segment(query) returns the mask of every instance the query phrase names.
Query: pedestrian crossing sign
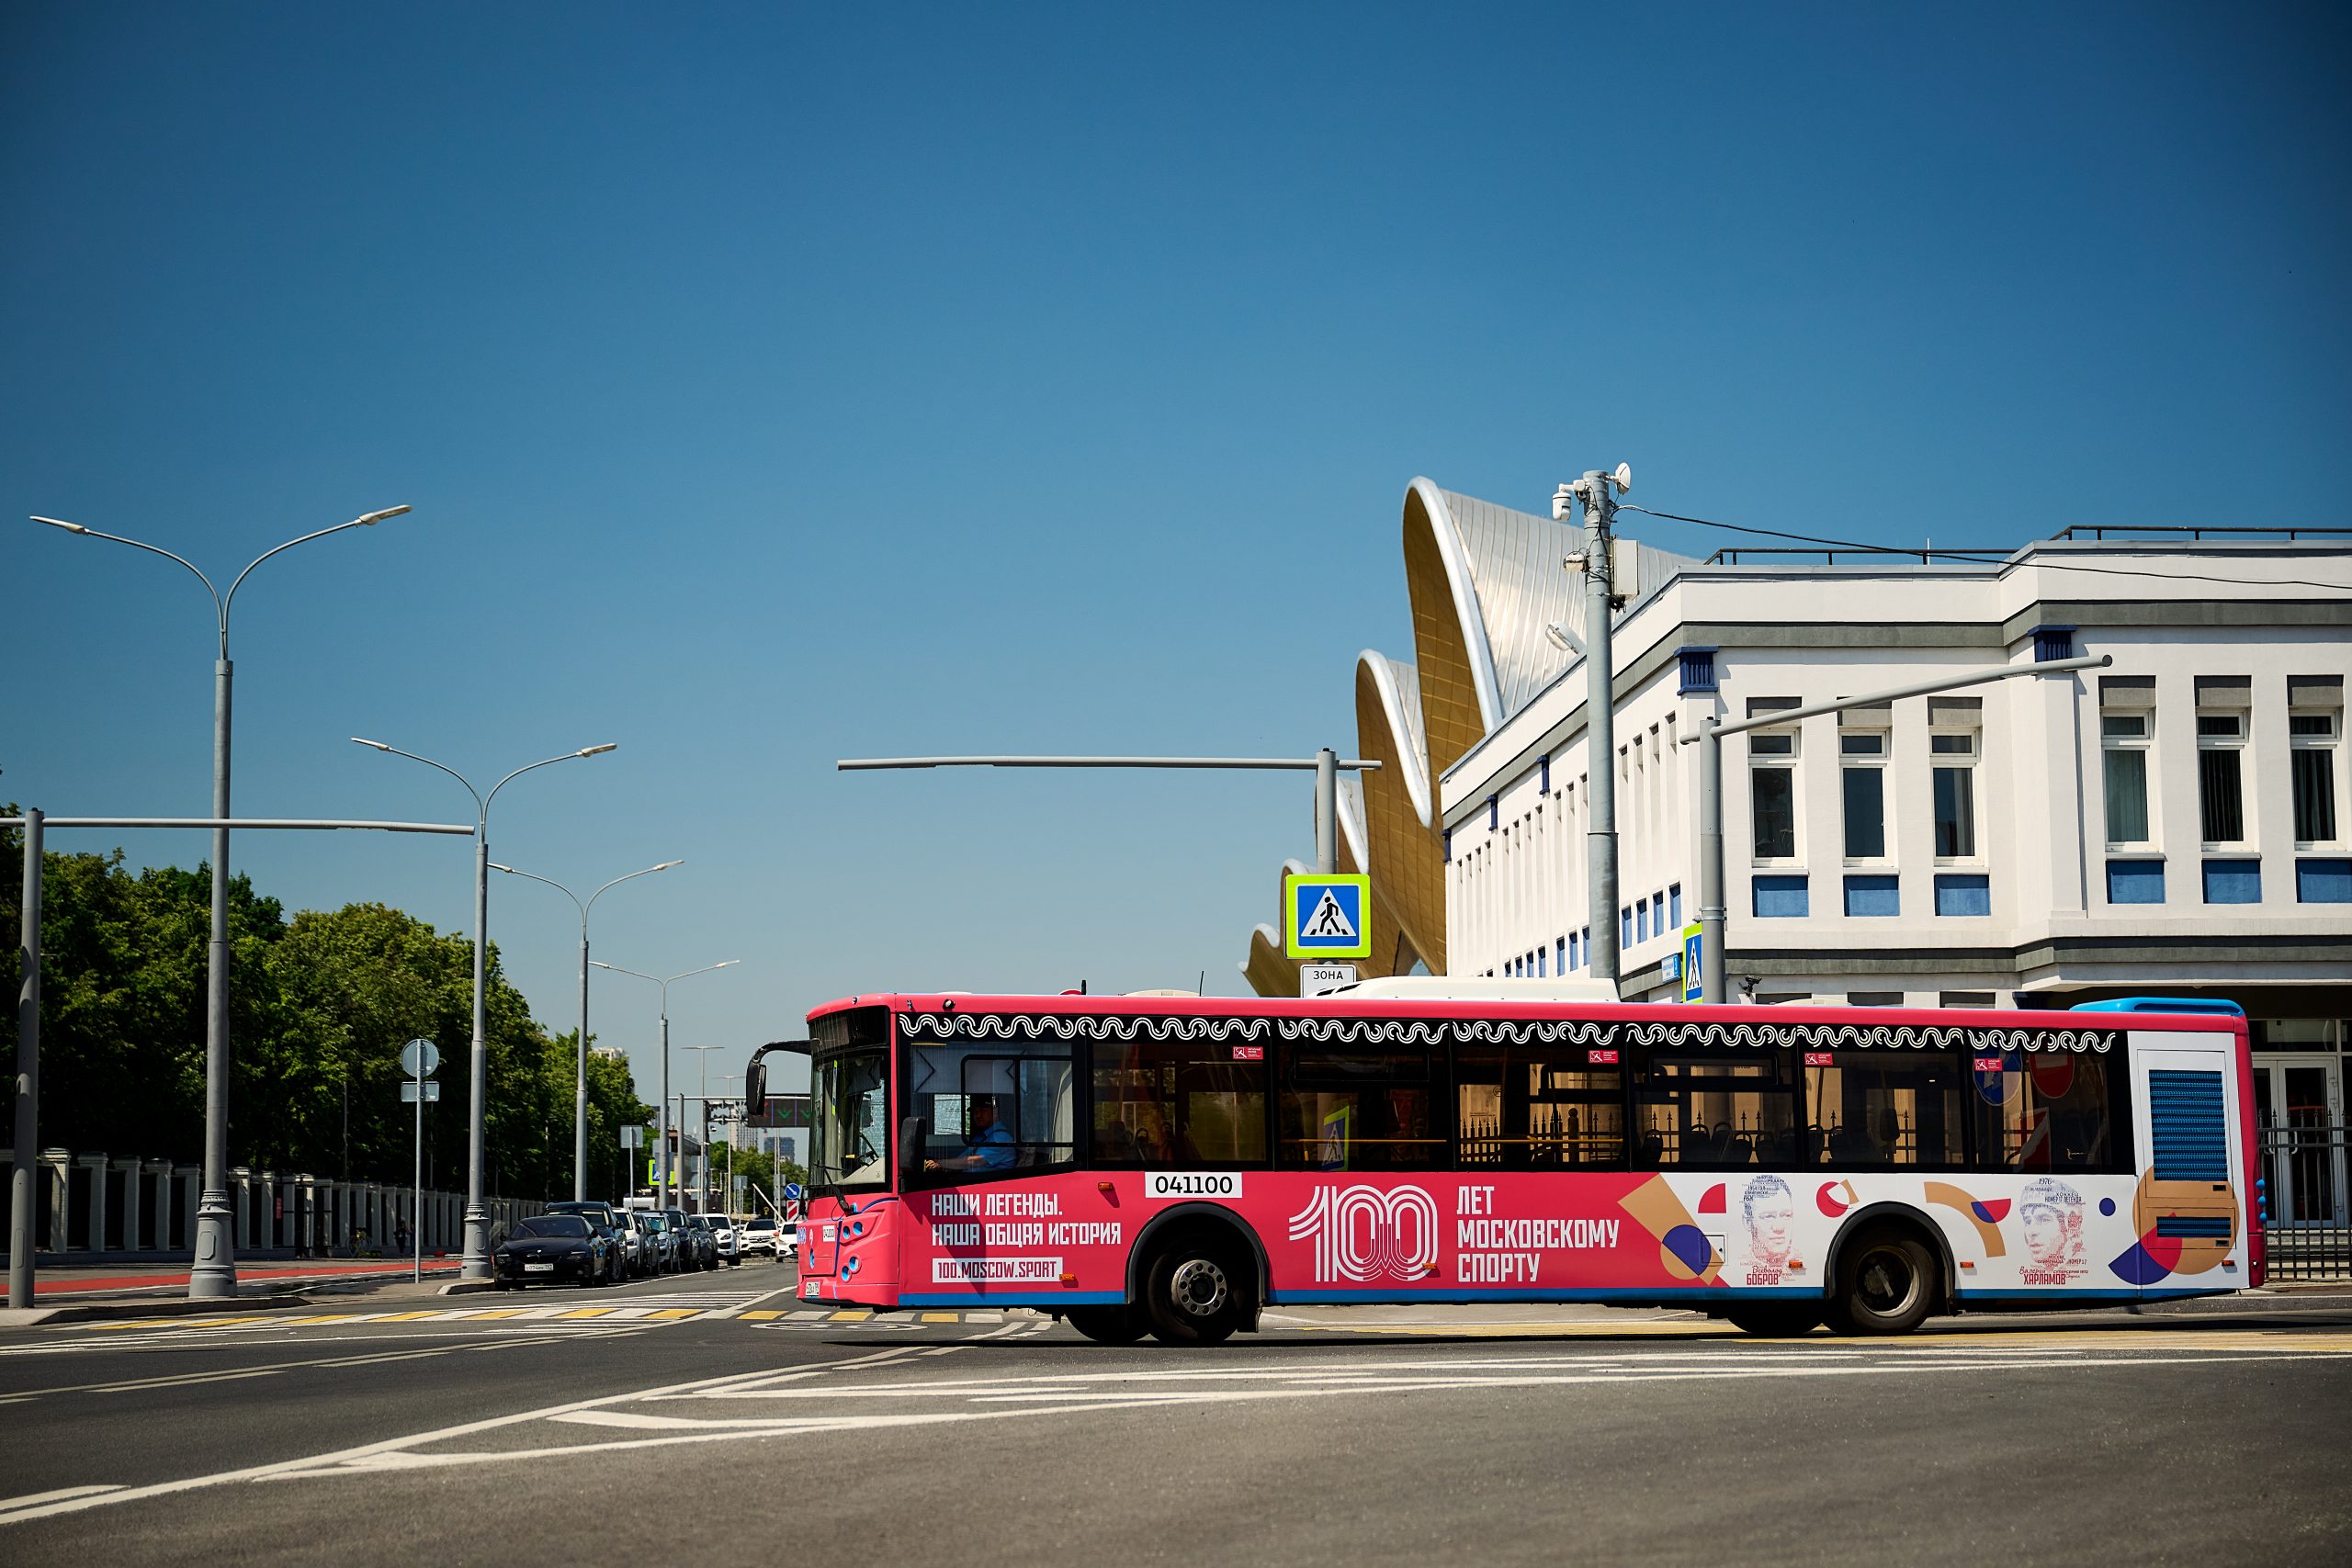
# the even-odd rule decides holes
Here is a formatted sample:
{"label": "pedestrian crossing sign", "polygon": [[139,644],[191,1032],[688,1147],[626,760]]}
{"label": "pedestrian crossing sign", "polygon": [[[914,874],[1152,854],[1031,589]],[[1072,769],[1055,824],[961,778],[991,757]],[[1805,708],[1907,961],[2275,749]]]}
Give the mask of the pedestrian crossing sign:
{"label": "pedestrian crossing sign", "polygon": [[1301,960],[1363,959],[1372,955],[1368,876],[1359,874],[1295,874],[1285,876],[1285,955]]}

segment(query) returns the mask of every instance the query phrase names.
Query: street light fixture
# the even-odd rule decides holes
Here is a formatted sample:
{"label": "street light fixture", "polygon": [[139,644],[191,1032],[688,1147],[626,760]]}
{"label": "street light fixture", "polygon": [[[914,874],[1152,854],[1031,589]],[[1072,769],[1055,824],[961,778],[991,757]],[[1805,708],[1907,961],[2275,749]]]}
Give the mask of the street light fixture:
{"label": "street light fixture", "polygon": [[477,803],[473,1007],[469,1118],[469,1188],[461,1279],[482,1280],[492,1277],[489,1218],[484,1202],[485,1105],[487,1052],[486,1015],[487,821],[490,807],[498,792],[520,774],[563,761],[586,758],[616,750],[616,743],[603,743],[582,748],[518,768],[501,778],[485,795],[454,769],[433,760],[373,739],[351,737],[354,743],[424,763],[451,776],[466,787]]}
{"label": "street light fixture", "polygon": [[[237,1293],[232,1213],[227,1187],[227,1096],[229,1074],[228,972],[229,829],[218,826],[212,830],[210,934],[208,956],[205,1134],[202,1179],[188,1294],[191,1299],[226,1299]],[[215,600],[218,638],[214,690],[212,815],[216,821],[231,818],[232,665],[230,657],[230,615],[234,595],[248,575],[264,561],[296,546],[352,528],[368,526],[412,511],[406,504],[368,513],[353,520],[288,540],[251,560],[223,594],[195,564],[168,549],[57,518],[34,515],[31,520],[74,535],[116,542],[174,560],[193,573]]]}
{"label": "street light fixture", "polygon": [[597,898],[620,883],[676,867],[684,862],[678,858],[611,880],[593,892],[584,902],[568,887],[554,880],[497,863],[490,863],[490,869],[532,880],[555,887],[572,900],[580,913],[580,1021],[576,1046],[574,1201],[585,1201],[588,1130],[588,1104],[587,1079],[590,945],[588,931],[588,915]]}
{"label": "street light fixture", "polygon": [[[668,1144],[670,1051],[666,993],[671,983],[739,964],[741,960],[729,960],[666,977],[662,977],[596,961],[591,966],[646,979],[661,987],[661,1126],[657,1129],[660,1159],[656,1198],[662,1189],[673,1187],[674,1165]],[[682,1202],[673,1201],[672,1206],[684,1207]]]}

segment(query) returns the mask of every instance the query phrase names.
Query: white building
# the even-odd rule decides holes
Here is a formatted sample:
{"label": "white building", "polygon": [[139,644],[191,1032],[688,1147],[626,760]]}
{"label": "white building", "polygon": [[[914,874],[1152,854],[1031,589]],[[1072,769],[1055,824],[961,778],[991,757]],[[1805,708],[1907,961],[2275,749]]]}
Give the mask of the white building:
{"label": "white building", "polygon": [[[1615,910],[1587,908],[1589,775],[1585,721],[1582,581],[1561,563],[1582,544],[1578,529],[1415,483],[1405,502],[1405,555],[1418,651],[1409,666],[1367,651],[1358,661],[1359,747],[1387,764],[1346,797],[1344,859],[1373,875],[1376,933],[1396,942],[1370,969],[1538,977],[1585,971],[1595,920],[1618,923],[1627,999],[1671,999],[1668,967],[1697,909],[1698,728],[1995,665],[2105,653],[2109,669],[2002,682],[1736,736],[1724,741],[1727,972],[1741,1000],[2049,1007],[2145,991],[2226,998],[2245,1007],[2267,1061],[2319,1072],[2256,1084],[2266,1104],[2325,1089],[2325,1120],[2340,1122],[2352,976],[2352,777],[2345,754],[2345,684],[2352,670],[2352,530],[2246,533],[2075,529],[1983,561],[1736,549],[1702,563],[1648,550],[1613,629],[1621,898]],[[1261,992],[1295,984],[1263,927],[1245,968]]]}

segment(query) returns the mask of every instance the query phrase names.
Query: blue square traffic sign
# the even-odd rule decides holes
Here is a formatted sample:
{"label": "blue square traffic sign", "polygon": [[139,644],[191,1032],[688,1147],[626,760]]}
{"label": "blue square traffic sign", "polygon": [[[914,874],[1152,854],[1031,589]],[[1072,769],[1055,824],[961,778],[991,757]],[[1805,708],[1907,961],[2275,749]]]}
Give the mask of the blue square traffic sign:
{"label": "blue square traffic sign", "polygon": [[1371,957],[1372,944],[1369,919],[1369,878],[1362,874],[1295,874],[1285,877],[1285,955],[1294,959],[1359,959]]}

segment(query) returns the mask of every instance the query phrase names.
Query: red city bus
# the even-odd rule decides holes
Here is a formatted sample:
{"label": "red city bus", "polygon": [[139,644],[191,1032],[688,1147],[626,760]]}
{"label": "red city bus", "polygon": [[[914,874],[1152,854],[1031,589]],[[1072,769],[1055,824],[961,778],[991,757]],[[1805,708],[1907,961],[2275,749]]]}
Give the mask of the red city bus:
{"label": "red city bus", "polygon": [[2161,1011],[2156,1001],[2062,1012],[1628,1005],[1560,998],[1574,986],[1415,979],[1372,982],[1340,996],[1304,1000],[904,994],[852,997],[810,1013],[813,1142],[798,1291],[805,1302],[881,1308],[1038,1307],[1102,1342],[1213,1343],[1255,1326],[1262,1306],[1295,1303],[1582,1302],[1698,1307],[1758,1334],[1907,1332],[1931,1313],[2132,1303],[2227,1292],[2260,1283],[2262,1259],[2244,1018]]}

